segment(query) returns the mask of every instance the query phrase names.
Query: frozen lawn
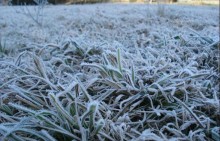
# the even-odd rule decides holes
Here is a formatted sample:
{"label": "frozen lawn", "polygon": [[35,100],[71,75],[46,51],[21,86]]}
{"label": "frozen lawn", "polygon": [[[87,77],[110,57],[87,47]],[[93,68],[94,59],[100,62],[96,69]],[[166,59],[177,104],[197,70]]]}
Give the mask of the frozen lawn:
{"label": "frozen lawn", "polygon": [[[115,141],[132,140],[136,141],[153,140],[208,140],[213,137],[211,130],[219,128],[219,76],[219,7],[205,6],[156,5],[102,4],[89,5],[45,6],[42,13],[35,22],[32,18],[37,19],[36,7],[31,6],[26,8],[17,6],[11,7],[0,7],[0,140],[58,140],[62,141],[81,140],[111,140]],[[27,10],[31,11],[31,17]]]}

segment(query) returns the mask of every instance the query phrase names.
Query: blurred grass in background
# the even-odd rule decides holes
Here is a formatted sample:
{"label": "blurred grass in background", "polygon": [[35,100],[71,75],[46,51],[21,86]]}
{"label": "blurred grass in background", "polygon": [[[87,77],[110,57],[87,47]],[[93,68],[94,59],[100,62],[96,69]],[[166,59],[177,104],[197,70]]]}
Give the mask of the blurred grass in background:
{"label": "blurred grass in background", "polygon": [[[51,4],[83,4],[100,3],[147,3],[145,4],[154,3],[169,3],[186,4],[193,4],[204,5],[202,4],[209,5],[219,5],[219,0],[49,0],[47,1]],[[0,0],[0,5],[8,5],[10,2],[10,0]],[[24,2],[28,3],[35,0],[14,0],[17,2]]]}

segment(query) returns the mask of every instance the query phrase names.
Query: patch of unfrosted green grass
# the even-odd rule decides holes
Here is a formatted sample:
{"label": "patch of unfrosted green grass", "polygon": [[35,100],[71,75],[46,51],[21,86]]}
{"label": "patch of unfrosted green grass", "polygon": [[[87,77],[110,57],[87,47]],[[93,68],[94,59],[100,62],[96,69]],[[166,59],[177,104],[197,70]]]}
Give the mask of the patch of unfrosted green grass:
{"label": "patch of unfrosted green grass", "polygon": [[2,41],[4,40],[0,38],[0,53],[2,54],[6,54],[7,53],[6,46],[6,42],[4,41]]}

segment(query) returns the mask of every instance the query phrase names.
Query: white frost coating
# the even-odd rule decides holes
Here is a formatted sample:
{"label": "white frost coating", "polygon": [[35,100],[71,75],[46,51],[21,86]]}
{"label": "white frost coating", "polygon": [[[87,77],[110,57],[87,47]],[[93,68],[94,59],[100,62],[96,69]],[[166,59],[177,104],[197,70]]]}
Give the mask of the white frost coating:
{"label": "white frost coating", "polygon": [[[98,4],[92,5],[46,6],[44,10],[42,26],[38,26],[28,17],[23,14],[20,7],[0,7],[0,101],[4,104],[0,104],[0,134],[12,128],[19,129],[24,116],[33,119],[27,123],[32,129],[38,133],[39,127],[32,126],[36,121],[45,131],[45,138],[55,137],[81,141],[81,135],[91,140],[163,140],[209,140],[206,136],[206,128],[211,129],[218,126],[216,121],[219,111],[219,87],[218,83],[219,55],[219,8],[212,6],[198,6],[164,5],[164,12],[156,5]],[[32,133],[11,131],[7,140],[14,140],[14,137],[33,137]],[[37,66],[33,59],[33,54],[39,57],[43,65]],[[57,96],[55,104],[53,98],[48,98],[48,91]],[[42,140],[42,134],[34,134],[35,140]],[[29,130],[28,126],[22,124],[22,129]],[[116,60],[120,56],[121,66]],[[119,47],[120,55],[116,55]],[[79,80],[75,84],[75,77]],[[42,70],[44,75],[39,75]],[[34,9],[31,5],[28,9]]]}

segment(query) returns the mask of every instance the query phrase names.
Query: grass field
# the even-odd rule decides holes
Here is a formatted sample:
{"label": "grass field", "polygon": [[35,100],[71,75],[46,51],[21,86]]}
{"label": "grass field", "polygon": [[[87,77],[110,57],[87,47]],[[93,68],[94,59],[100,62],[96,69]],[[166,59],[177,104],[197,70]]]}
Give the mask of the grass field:
{"label": "grass field", "polygon": [[9,141],[57,141],[94,141],[98,140],[109,141],[139,141],[154,140],[159,141],[170,140],[174,141],[199,140],[218,140],[219,121],[220,117],[219,106],[219,7],[215,6],[153,5],[126,4],[96,4],[90,5],[49,6],[41,7],[0,6],[0,140]]}

